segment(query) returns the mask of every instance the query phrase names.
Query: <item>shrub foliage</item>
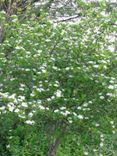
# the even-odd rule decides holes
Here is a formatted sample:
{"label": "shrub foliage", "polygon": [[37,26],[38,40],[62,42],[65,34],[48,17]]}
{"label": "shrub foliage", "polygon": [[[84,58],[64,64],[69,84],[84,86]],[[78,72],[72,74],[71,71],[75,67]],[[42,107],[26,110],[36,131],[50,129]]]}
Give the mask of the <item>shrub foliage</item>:
{"label": "shrub foliage", "polygon": [[0,142],[0,155],[3,156],[44,156],[46,155],[51,156],[56,153],[58,156],[87,155],[109,155],[116,155],[116,149],[117,145],[115,140],[116,136],[116,114],[117,108],[116,104],[117,100],[117,72],[116,68],[117,64],[116,39],[115,37],[116,29],[116,10],[112,9],[110,13],[107,13],[105,3],[101,3],[99,7],[93,7],[89,3],[88,5],[84,4],[85,9],[84,10],[80,22],[72,23],[66,22],[57,24],[47,20],[46,15],[42,12],[39,18],[36,18],[35,14],[32,13],[31,17],[23,21],[20,21],[19,16],[14,14],[8,17],[4,11],[0,12],[1,29],[2,39],[0,45]]}

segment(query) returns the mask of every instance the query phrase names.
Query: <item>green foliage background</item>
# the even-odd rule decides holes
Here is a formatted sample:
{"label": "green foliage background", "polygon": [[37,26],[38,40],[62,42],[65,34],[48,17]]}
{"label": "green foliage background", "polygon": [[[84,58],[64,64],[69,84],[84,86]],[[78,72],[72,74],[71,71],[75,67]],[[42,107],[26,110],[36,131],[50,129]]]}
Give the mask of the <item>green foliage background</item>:
{"label": "green foliage background", "polygon": [[0,156],[52,156],[52,152],[58,156],[82,156],[86,155],[93,156],[117,156],[117,133],[116,129],[117,93],[117,68],[116,33],[116,9],[112,8],[105,16],[104,12],[108,11],[106,3],[99,3],[99,7],[94,7],[92,3],[86,4],[82,2],[78,1],[82,10],[82,14],[81,21],[78,23],[61,22],[57,24],[47,20],[47,14],[45,13],[45,9],[40,11],[40,16],[38,17],[31,10],[30,5],[27,9],[25,18],[21,19],[22,17],[17,12],[9,15],[2,10],[0,14],[1,41],[0,46],[0,143]]}

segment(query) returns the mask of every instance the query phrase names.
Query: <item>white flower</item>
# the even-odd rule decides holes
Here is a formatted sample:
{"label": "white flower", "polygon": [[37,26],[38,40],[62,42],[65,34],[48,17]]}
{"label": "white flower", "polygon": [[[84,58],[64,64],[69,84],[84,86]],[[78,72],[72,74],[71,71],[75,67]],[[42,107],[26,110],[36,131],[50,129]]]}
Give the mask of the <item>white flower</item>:
{"label": "white flower", "polygon": [[19,89],[20,91],[24,91],[24,88],[20,87]]}
{"label": "white flower", "polygon": [[26,102],[22,102],[22,104],[21,105],[26,108],[28,107],[27,103]]}
{"label": "white flower", "polygon": [[109,85],[108,88],[109,89],[114,89],[114,86],[113,85]]}
{"label": "white flower", "polygon": [[83,115],[79,115],[77,116],[79,119],[83,119],[84,118]]}
{"label": "white flower", "polygon": [[68,70],[71,68],[67,67],[64,69],[68,71]]}
{"label": "white flower", "polygon": [[14,108],[15,107],[9,107],[9,111],[12,112],[13,112]]}
{"label": "white flower", "polygon": [[6,106],[8,106],[9,111],[13,112],[14,108],[14,104],[12,103],[10,103]]}
{"label": "white flower", "polygon": [[54,110],[55,113],[59,112],[59,110]]}
{"label": "white flower", "polygon": [[73,114],[74,116],[78,116],[77,115],[74,111]]}
{"label": "white flower", "polygon": [[59,69],[55,66],[51,67],[55,70]]}
{"label": "white flower", "polygon": [[31,125],[32,125],[36,122],[30,120],[26,120],[25,123]]}
{"label": "white flower", "polygon": [[20,50],[22,48],[20,46],[16,46],[15,48],[16,50]]}
{"label": "white flower", "polygon": [[42,53],[42,50],[37,50],[38,53]]}
{"label": "white flower", "polygon": [[113,45],[111,45],[107,48],[112,52],[114,52],[115,48]]}
{"label": "white flower", "polygon": [[102,141],[100,144],[100,147],[103,147],[104,145]]}
{"label": "white flower", "polygon": [[5,106],[2,106],[1,108],[0,106],[0,110],[5,110]]}
{"label": "white flower", "polygon": [[73,123],[73,121],[71,120],[69,120],[69,123]]}
{"label": "white flower", "polygon": [[49,108],[47,107],[44,109],[49,110]]}
{"label": "white flower", "polygon": [[52,96],[51,99],[54,99],[55,97],[56,96]]}
{"label": "white flower", "polygon": [[89,117],[85,117],[86,120],[90,118]]}
{"label": "white flower", "polygon": [[10,147],[9,143],[8,145],[6,145],[7,148],[11,148]]}
{"label": "white flower", "polygon": [[115,125],[112,125],[112,128],[115,128]]}
{"label": "white flower", "polygon": [[9,96],[10,99],[15,99],[16,94],[11,94],[13,95]]}
{"label": "white flower", "polygon": [[88,105],[88,103],[84,103],[83,106],[83,107],[87,107]]}
{"label": "white flower", "polygon": [[102,143],[104,140],[104,138],[101,138]]}
{"label": "white flower", "polygon": [[115,131],[113,129],[112,133],[115,134]]}
{"label": "white flower", "polygon": [[96,62],[91,61],[87,62],[90,64],[94,64]]}
{"label": "white flower", "polygon": [[114,122],[114,121],[110,121],[110,122],[113,126]]}
{"label": "white flower", "polygon": [[31,112],[27,115],[30,117],[34,116],[33,115],[33,113]]}
{"label": "white flower", "polygon": [[94,68],[98,68],[100,66],[98,65],[93,65]]}
{"label": "white flower", "polygon": [[57,90],[55,94],[57,97],[61,97],[62,96],[62,92],[59,90]]}
{"label": "white flower", "polygon": [[65,107],[60,107],[61,110],[65,110],[67,108]]}
{"label": "white flower", "polygon": [[46,73],[46,70],[44,69],[41,70],[43,71],[41,72]]}
{"label": "white flower", "polygon": [[100,99],[104,99],[104,96],[100,96]]}
{"label": "white flower", "polygon": [[98,149],[93,149],[94,152],[98,151],[96,150]]}
{"label": "white flower", "polygon": [[33,97],[36,95],[33,93],[31,93],[30,96]]}
{"label": "white flower", "polygon": [[19,96],[19,99],[17,100],[21,101],[25,100],[25,97],[23,96]]}
{"label": "white flower", "polygon": [[87,103],[91,104],[94,102],[90,101]]}
{"label": "white flower", "polygon": [[47,98],[47,101],[51,101],[51,98]]}
{"label": "white flower", "polygon": [[107,66],[105,65],[102,67],[105,69],[107,69]]}
{"label": "white flower", "polygon": [[20,84],[21,87],[25,87],[25,85],[24,84]]}
{"label": "white flower", "polygon": [[104,11],[103,10],[100,14],[103,16],[108,16],[108,14]]}
{"label": "white flower", "polygon": [[77,109],[80,110],[83,108],[80,106],[78,106]]}
{"label": "white flower", "polygon": [[88,152],[84,152],[84,156],[85,154],[87,156],[88,154]]}
{"label": "white flower", "polygon": [[23,119],[27,118],[23,115],[20,115],[20,113],[18,116]]}
{"label": "white flower", "polygon": [[55,88],[56,87],[60,86],[58,84],[54,84]]}
{"label": "white flower", "polygon": [[112,93],[108,93],[105,95],[112,97],[114,95]]}
{"label": "white flower", "polygon": [[18,113],[20,111],[17,107],[17,110],[16,108],[14,112]]}
{"label": "white flower", "polygon": [[70,114],[70,112],[66,110],[67,111],[63,112],[61,113],[66,116]]}
{"label": "white flower", "polygon": [[94,125],[97,127],[101,126],[97,123]]}
{"label": "white flower", "polygon": [[45,110],[45,107],[40,105],[39,107],[41,110]]}
{"label": "white flower", "polygon": [[25,71],[31,71],[31,69],[27,69],[29,68],[25,69]]}
{"label": "white flower", "polygon": [[102,138],[105,136],[102,134],[99,136]]}
{"label": "white flower", "polygon": [[27,51],[26,54],[30,55],[32,53],[29,51]]}

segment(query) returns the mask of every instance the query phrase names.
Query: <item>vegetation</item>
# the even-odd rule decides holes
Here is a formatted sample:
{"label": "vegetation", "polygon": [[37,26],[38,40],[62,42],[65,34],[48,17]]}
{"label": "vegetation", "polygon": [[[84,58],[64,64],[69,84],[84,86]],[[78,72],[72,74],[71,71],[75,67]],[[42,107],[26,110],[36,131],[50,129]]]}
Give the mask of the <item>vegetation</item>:
{"label": "vegetation", "polygon": [[[37,14],[33,7],[33,2],[25,1],[9,1],[9,2],[2,0],[0,7],[1,8],[0,15],[0,142],[0,156],[75,156],[83,156],[87,155],[92,156],[117,156],[117,120],[116,116],[117,108],[117,71],[116,30],[116,9],[105,2],[101,2],[96,5],[92,3],[87,4],[81,1],[76,1],[80,9],[80,20],[78,23],[77,20],[70,22],[72,18],[65,20],[55,21],[49,20],[48,13],[50,6],[53,1],[47,3],[44,7],[39,9]],[[8,12],[8,8],[9,8],[13,11]],[[14,9],[10,8],[14,5]]]}

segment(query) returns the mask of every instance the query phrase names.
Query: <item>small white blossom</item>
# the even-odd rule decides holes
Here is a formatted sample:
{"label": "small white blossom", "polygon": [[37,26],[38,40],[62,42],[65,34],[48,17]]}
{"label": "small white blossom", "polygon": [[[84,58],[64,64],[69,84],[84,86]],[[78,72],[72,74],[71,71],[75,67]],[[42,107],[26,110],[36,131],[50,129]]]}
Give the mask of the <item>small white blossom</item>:
{"label": "small white blossom", "polygon": [[73,123],[73,121],[71,120],[69,120],[69,123]]}
{"label": "small white blossom", "polygon": [[8,145],[6,145],[7,148],[11,148],[10,147],[9,143]]}
{"label": "small white blossom", "polygon": [[104,145],[104,143],[102,141],[100,144],[100,147],[103,147]]}
{"label": "small white blossom", "polygon": [[66,67],[65,70],[67,70],[67,71],[71,69],[68,67]]}
{"label": "small white blossom", "polygon": [[31,125],[32,125],[36,122],[30,120],[26,120],[25,123]]}
{"label": "small white blossom", "polygon": [[98,68],[100,66],[98,65],[93,65],[94,68]]}
{"label": "small white blossom", "polygon": [[105,96],[100,96],[100,100],[101,98],[103,101],[104,97]]}
{"label": "small white blossom", "polygon": [[19,114],[18,116],[23,119],[27,118],[23,115]]}
{"label": "small white blossom", "polygon": [[116,133],[113,129],[112,133],[115,134]]}
{"label": "small white blossom", "polygon": [[20,111],[17,107],[17,110],[16,108],[14,112],[18,113]]}
{"label": "small white blossom", "polygon": [[83,115],[79,115],[77,116],[79,119],[83,119],[84,118]]}
{"label": "small white blossom", "polygon": [[83,106],[83,107],[87,107],[88,105],[88,103],[84,103]]}
{"label": "small white blossom", "polygon": [[78,106],[77,109],[80,110],[83,108],[80,106]]}
{"label": "small white blossom", "polygon": [[84,155],[87,156],[89,153],[88,152],[84,152]]}
{"label": "small white blossom", "polygon": [[33,115],[33,113],[31,112],[27,115],[30,117],[34,116]]}
{"label": "small white blossom", "polygon": [[108,88],[109,89],[114,89],[114,86],[113,85],[109,85]]}
{"label": "small white blossom", "polygon": [[114,122],[114,121],[110,121],[110,122],[113,126]]}
{"label": "small white blossom", "polygon": [[1,108],[0,106],[0,110],[5,110],[5,106],[2,106]]}
{"label": "small white blossom", "polygon": [[26,108],[28,107],[27,103],[26,102],[22,102],[22,104],[21,105]]}
{"label": "small white blossom", "polygon": [[39,107],[41,110],[45,110],[45,107],[40,105]]}
{"label": "small white blossom", "polygon": [[97,123],[94,125],[97,127],[101,126]]}
{"label": "small white blossom", "polygon": [[66,116],[70,114],[70,112],[66,110],[67,111],[63,112],[61,113]]}
{"label": "small white blossom", "polygon": [[60,107],[61,110],[65,110],[67,108],[65,107]]}
{"label": "small white blossom", "polygon": [[58,108],[57,110],[54,110],[55,113],[59,112]]}
{"label": "small white blossom", "polygon": [[55,94],[57,98],[58,97],[61,97],[62,96],[62,92],[59,90],[57,90]]}
{"label": "small white blossom", "polygon": [[8,106],[9,111],[13,112],[14,108],[15,107],[13,103],[10,103],[6,106]]}
{"label": "small white blossom", "polygon": [[10,99],[15,99],[16,94],[11,94],[13,95],[9,96]]}
{"label": "small white blossom", "polygon": [[23,96],[19,96],[19,99],[17,100],[21,101],[25,100],[25,97]]}
{"label": "small white blossom", "polygon": [[96,150],[98,149],[93,149],[94,152],[98,151]]}

